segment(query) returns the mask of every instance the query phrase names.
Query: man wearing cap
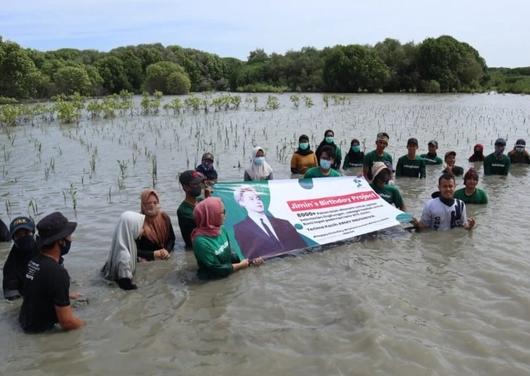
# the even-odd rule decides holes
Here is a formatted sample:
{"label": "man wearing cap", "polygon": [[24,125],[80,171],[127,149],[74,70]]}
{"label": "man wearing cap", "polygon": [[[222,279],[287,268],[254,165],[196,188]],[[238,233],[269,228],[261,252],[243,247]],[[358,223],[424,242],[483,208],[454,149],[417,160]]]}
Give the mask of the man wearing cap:
{"label": "man wearing cap", "polygon": [[511,163],[520,164],[530,164],[530,157],[529,153],[525,150],[526,143],[524,139],[518,139],[515,145],[513,150],[508,153],[508,157],[510,158]]}
{"label": "man wearing cap", "polygon": [[212,185],[216,183],[218,178],[218,174],[214,167],[214,157],[212,153],[207,152],[202,155],[201,164],[196,167],[196,171],[201,173],[208,179],[204,182],[208,185]]}
{"label": "man wearing cap", "polygon": [[416,156],[416,152],[418,147],[418,142],[416,138],[409,138],[407,142],[407,147],[408,151],[407,155],[402,156],[398,160],[396,168],[396,177],[404,177],[425,178],[426,176],[425,160],[423,158]]}
{"label": "man wearing cap", "polygon": [[436,140],[430,140],[428,144],[428,153],[424,154],[421,154],[420,157],[424,159],[427,166],[428,165],[441,165],[443,162],[441,158],[437,156],[437,154],[438,144]]}
{"label": "man wearing cap", "polygon": [[378,161],[383,162],[386,164],[390,171],[392,171],[392,157],[384,151],[388,145],[389,140],[389,136],[386,132],[382,132],[377,134],[376,143],[376,149],[366,154],[364,159],[363,166],[363,174],[367,180],[372,180],[371,170],[373,163]]}
{"label": "man wearing cap", "polygon": [[495,142],[495,151],[484,158],[484,175],[507,175],[509,171],[511,164],[510,158],[504,154],[506,142],[503,138],[498,138]]}
{"label": "man wearing cap", "polygon": [[33,220],[27,217],[17,217],[10,223],[10,234],[11,238],[14,242],[3,268],[3,289],[4,297],[8,300],[13,300],[18,298],[23,295],[23,290],[27,266],[29,261],[37,252],[34,236],[35,226]]}
{"label": "man wearing cap", "polygon": [[38,232],[37,241],[38,253],[29,261],[25,279],[24,298],[19,317],[19,323],[24,331],[30,333],[42,332],[53,328],[57,322],[65,330],[71,330],[79,328],[84,325],[84,321],[76,317],[70,304],[69,290],[70,280],[67,270],[59,263],[62,256],[68,253],[72,240],[71,235],[75,230],[77,223],[68,221],[60,212],[55,212],[41,219],[37,225]]}
{"label": "man wearing cap", "polygon": [[382,162],[374,162],[371,173],[373,177],[373,179],[370,185],[375,192],[382,198],[390,204],[395,206],[402,211],[406,210],[402,197],[398,189],[395,185],[389,185],[388,182],[390,179],[392,174],[386,165]]}
{"label": "man wearing cap", "polygon": [[[194,220],[193,213],[196,204],[202,200],[201,196],[206,178],[202,173],[191,170],[187,170],[180,174],[179,180],[185,193],[185,198],[177,209],[177,215],[182,237],[188,250],[192,250],[191,232],[195,229],[196,225]],[[204,196],[207,197],[210,195],[210,191],[206,188],[204,191]]]}
{"label": "man wearing cap", "polygon": [[454,151],[449,151],[445,154],[444,159],[445,163],[445,167],[442,173],[446,173],[450,174],[454,176],[462,176],[464,172],[464,170],[461,166],[457,166],[456,163],[456,152]]}

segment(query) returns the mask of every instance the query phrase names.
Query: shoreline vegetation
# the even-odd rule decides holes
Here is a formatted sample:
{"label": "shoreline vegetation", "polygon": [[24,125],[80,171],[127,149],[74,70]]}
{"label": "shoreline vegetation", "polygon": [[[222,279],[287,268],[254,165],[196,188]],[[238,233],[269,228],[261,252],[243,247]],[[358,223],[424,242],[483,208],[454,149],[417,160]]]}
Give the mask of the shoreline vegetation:
{"label": "shoreline vegetation", "polygon": [[62,49],[44,52],[24,48],[13,42],[0,39],[0,105],[13,104],[35,100],[66,98],[76,95],[94,97],[125,94],[160,93],[171,95],[217,91],[221,92],[316,93],[466,93],[489,92],[530,94],[530,67],[516,68],[488,68],[485,61],[473,47],[450,36],[441,36],[437,38],[428,38],[417,44],[411,42],[403,44],[397,40],[388,38],[374,45],[338,45],[321,49],[305,47],[298,51],[289,51],[284,54],[268,53],[261,49],[250,52],[246,61],[173,45],[164,47],[160,44],[143,44],[116,48],[108,52],[92,50]]}

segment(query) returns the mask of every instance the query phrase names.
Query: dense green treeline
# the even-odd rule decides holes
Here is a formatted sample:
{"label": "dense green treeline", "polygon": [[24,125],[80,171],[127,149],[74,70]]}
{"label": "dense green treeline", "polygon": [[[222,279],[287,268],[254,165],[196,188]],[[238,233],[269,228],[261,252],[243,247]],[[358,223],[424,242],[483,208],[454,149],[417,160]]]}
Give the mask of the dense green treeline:
{"label": "dense green treeline", "polygon": [[214,54],[187,48],[149,44],[116,48],[108,52],[89,50],[63,49],[45,52],[22,48],[18,44],[0,39],[0,97],[21,99],[36,98],[47,98],[60,94],[103,95],[126,91],[135,93],[160,91],[166,94],[183,94],[192,91],[292,91],[315,92],[473,92],[493,89],[501,91],[527,92],[530,82],[530,69],[488,69],[485,62],[474,48],[449,36],[429,38],[418,44],[410,43],[403,44],[393,39],[387,39],[373,46],[352,45],[328,47],[321,50],[309,47],[283,54],[267,54],[261,49],[250,52],[247,61],[220,57]]}

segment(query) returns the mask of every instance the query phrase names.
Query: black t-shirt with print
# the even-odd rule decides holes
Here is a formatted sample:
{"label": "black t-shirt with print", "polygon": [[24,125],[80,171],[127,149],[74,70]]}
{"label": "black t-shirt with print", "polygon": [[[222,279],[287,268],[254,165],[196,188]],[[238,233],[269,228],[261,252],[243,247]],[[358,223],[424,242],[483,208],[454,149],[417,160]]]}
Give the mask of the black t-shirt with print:
{"label": "black t-shirt with print", "polygon": [[55,309],[55,306],[64,307],[70,305],[69,294],[70,279],[67,271],[63,266],[47,256],[40,254],[29,261],[25,281],[24,298],[19,317],[20,324],[24,331],[29,332],[41,332],[52,328],[58,321]]}

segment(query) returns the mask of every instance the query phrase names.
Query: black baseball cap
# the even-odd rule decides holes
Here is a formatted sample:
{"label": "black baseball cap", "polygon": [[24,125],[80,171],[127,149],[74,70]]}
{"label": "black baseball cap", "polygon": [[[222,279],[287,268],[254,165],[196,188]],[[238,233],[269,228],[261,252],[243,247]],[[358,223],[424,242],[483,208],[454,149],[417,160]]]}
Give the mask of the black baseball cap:
{"label": "black baseball cap", "polygon": [[37,244],[38,248],[52,245],[56,241],[64,238],[73,233],[77,225],[77,222],[70,222],[61,212],[55,212],[46,216],[39,221],[37,225],[38,234],[37,239]]}
{"label": "black baseball cap", "polygon": [[415,138],[409,138],[407,142],[407,146],[412,144],[418,146],[418,140]]}
{"label": "black baseball cap", "polygon": [[179,177],[179,181],[182,185],[186,185],[202,183],[206,178],[203,174],[197,171],[193,170],[187,170],[183,172],[182,172]]}
{"label": "black baseball cap", "polygon": [[10,225],[10,236],[12,240],[14,236],[17,231],[21,229],[25,229],[32,232],[35,232],[35,225],[34,221],[30,218],[21,216],[14,219],[13,220]]}
{"label": "black baseball cap", "polygon": [[428,145],[432,145],[436,147],[438,147],[438,142],[436,140],[432,140],[428,142]]}
{"label": "black baseball cap", "polygon": [[505,146],[506,144],[506,143],[505,139],[501,138],[499,138],[495,141],[495,145],[500,145]]}

